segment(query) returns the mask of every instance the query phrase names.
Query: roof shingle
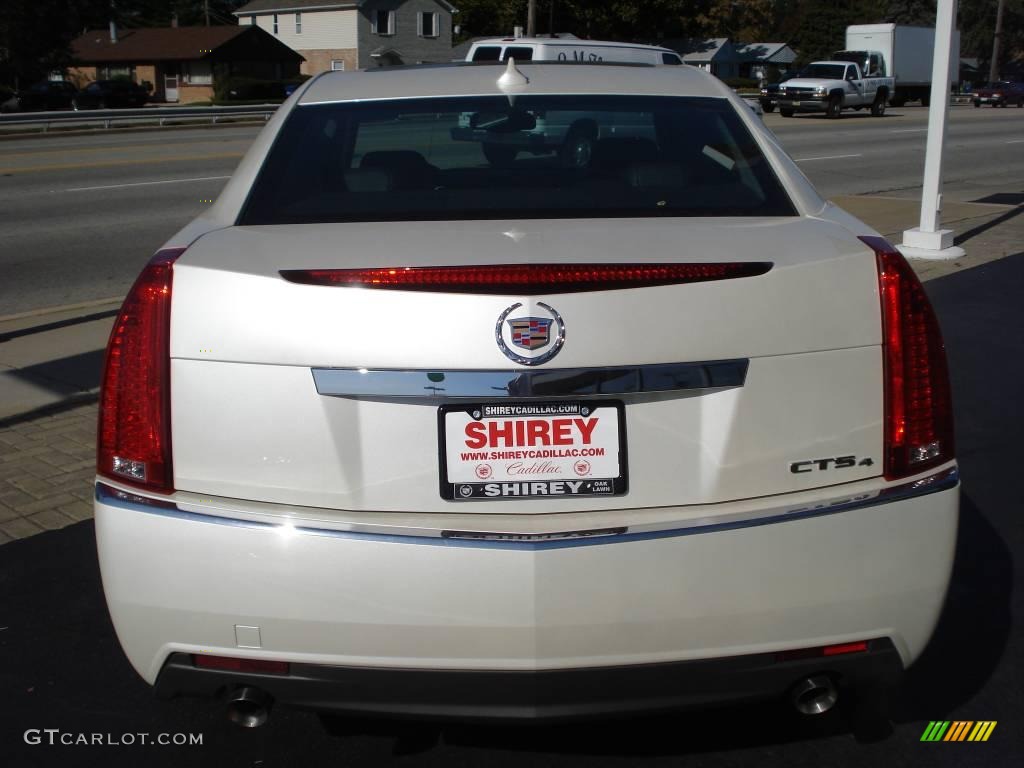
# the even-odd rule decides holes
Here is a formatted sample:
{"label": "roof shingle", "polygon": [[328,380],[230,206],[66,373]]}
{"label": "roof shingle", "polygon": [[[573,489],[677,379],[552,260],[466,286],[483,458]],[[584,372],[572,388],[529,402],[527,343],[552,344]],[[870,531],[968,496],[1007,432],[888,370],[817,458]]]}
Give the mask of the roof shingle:
{"label": "roof shingle", "polygon": [[90,30],[71,42],[71,49],[74,60],[81,63],[131,61],[193,60],[202,58],[231,40],[251,30],[252,26],[225,25],[219,26],[148,28],[118,30],[118,42],[112,43],[107,30]]}

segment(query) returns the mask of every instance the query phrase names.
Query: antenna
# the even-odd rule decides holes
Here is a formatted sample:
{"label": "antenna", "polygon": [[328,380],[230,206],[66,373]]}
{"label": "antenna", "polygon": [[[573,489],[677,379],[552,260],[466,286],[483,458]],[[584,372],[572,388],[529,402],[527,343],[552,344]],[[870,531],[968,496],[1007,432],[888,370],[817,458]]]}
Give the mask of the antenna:
{"label": "antenna", "polygon": [[497,82],[499,89],[506,92],[520,90],[528,84],[529,80],[516,66],[515,59],[509,56],[506,69]]}

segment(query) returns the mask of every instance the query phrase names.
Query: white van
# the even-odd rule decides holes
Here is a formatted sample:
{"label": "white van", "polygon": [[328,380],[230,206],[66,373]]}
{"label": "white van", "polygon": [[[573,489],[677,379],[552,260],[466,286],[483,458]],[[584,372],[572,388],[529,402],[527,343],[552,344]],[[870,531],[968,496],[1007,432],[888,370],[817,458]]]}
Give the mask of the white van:
{"label": "white van", "polygon": [[660,47],[609,41],[587,40],[572,37],[568,38],[499,38],[476,41],[467,54],[466,60],[476,62],[504,62],[511,58],[518,62],[533,61],[558,61],[636,63],[656,65],[682,65],[683,61],[678,53],[669,49]]}

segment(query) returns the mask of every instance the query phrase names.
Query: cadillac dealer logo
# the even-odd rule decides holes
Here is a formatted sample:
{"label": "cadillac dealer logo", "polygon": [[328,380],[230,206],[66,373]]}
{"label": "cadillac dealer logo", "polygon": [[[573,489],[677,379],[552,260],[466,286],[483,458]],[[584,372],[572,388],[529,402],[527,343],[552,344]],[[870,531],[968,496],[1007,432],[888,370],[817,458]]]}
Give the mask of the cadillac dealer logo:
{"label": "cadillac dealer logo", "polygon": [[564,342],[565,330],[561,316],[549,305],[543,302],[536,302],[529,312],[520,302],[509,307],[499,316],[495,329],[496,341],[503,353],[512,360],[523,365],[539,365],[553,358],[560,350]]}

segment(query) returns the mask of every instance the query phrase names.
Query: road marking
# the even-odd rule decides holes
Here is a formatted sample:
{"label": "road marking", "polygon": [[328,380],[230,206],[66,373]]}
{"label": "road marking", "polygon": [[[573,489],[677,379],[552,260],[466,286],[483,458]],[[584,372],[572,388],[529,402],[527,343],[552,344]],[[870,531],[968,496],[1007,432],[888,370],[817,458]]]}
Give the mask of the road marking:
{"label": "road marking", "polygon": [[1005,142],[1008,144],[1024,143],[1024,139],[1019,139],[1017,140],[1011,140]]}
{"label": "road marking", "polygon": [[241,158],[244,153],[232,152],[199,155],[159,158],[153,158],[134,160],[116,160],[103,162],[58,164],[32,167],[16,168],[0,168],[0,174],[12,174],[45,171],[85,169],[120,166],[139,165],[159,163],[219,159],[236,158]]}
{"label": "road marking", "polygon": [[70,188],[62,190],[52,190],[52,192],[70,192],[102,190],[143,186],[204,181],[215,180],[223,180],[231,177],[226,175],[225,176],[203,177],[165,180],[109,185],[95,186],[75,188]]}
{"label": "road marking", "polygon": [[803,162],[820,160],[835,159],[847,158],[862,157],[862,152],[857,154],[846,154],[830,156],[824,156],[804,158],[796,158],[794,162]]}

